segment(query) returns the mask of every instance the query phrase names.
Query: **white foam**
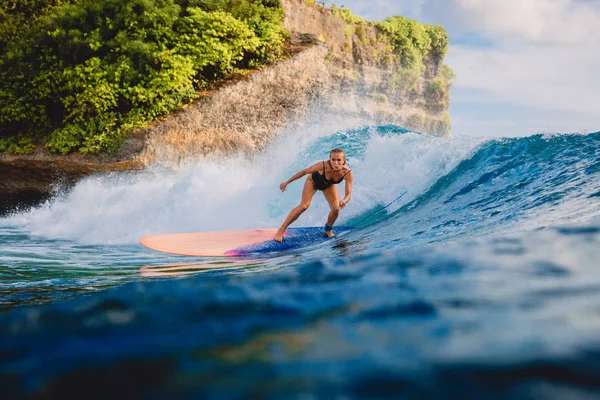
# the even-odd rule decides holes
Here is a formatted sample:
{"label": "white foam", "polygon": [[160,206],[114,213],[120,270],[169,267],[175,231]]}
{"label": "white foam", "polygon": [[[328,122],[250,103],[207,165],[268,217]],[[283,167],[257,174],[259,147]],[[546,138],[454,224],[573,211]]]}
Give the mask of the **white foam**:
{"label": "white foam", "polygon": [[[439,179],[451,171],[458,163],[466,158],[482,143],[488,139],[469,137],[441,138],[409,133],[398,136],[374,136],[367,147],[364,160],[355,168],[356,192],[356,201],[362,206],[358,209],[368,209],[378,205],[385,206],[392,202],[387,212],[393,212],[425,191]],[[393,201],[404,192],[407,193],[398,201]]]}
{"label": "white foam", "polygon": [[[330,143],[325,139],[336,132],[326,129],[314,129],[309,133],[287,135],[258,157],[252,159],[236,158],[222,160],[202,161],[181,171],[151,171],[134,175],[118,175],[88,178],[78,183],[73,190],[38,208],[10,217],[8,223],[18,225],[32,234],[50,238],[62,238],[89,244],[114,244],[135,243],[144,235],[161,233],[278,227],[291,208],[299,202],[304,179],[292,183],[284,194],[279,191],[279,184],[298,170],[327,157]],[[362,158],[350,158],[355,178],[353,199],[340,218],[340,223],[353,216],[359,215],[379,204],[385,205],[407,189],[408,195],[390,207],[392,211],[426,189],[468,155],[483,139],[461,137],[452,139],[429,137],[413,134],[384,137],[373,135]],[[312,226],[324,224],[329,208],[323,197],[318,192],[310,208],[294,226]],[[344,188],[342,183],[339,188],[342,197]],[[313,146],[322,146],[315,152]]]}

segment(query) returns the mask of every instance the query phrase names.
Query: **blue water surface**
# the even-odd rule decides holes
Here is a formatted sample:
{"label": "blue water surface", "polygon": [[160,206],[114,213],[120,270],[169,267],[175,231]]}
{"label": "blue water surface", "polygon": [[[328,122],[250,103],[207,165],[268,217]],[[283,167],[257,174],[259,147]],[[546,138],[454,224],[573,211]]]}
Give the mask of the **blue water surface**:
{"label": "blue water surface", "polygon": [[[0,387],[5,398],[64,397],[323,398],[478,398],[589,399],[600,395],[600,135],[536,135],[524,138],[484,140],[453,154],[448,145],[392,126],[359,128],[320,138],[297,152],[285,175],[321,158],[326,149],[347,144],[348,160],[357,178],[352,210],[340,223],[357,227],[334,239],[284,251],[225,259],[185,258],[153,252],[125,239],[114,243],[91,236],[73,219],[59,234],[35,221],[60,221],[70,218],[63,205],[76,209],[81,191],[94,191],[98,184],[93,180],[42,209],[0,220]],[[254,224],[281,220],[297,199],[296,194],[264,205],[264,212],[247,213]],[[395,156],[410,161],[391,175],[372,170]],[[112,195],[120,200],[101,209],[107,220],[127,203],[127,190]],[[194,169],[167,190],[194,190]],[[165,211],[172,220],[185,203]],[[122,231],[138,232],[129,218]],[[385,185],[369,184],[376,177],[390,180]],[[227,203],[240,196],[234,193],[218,202]],[[280,176],[272,176],[269,184],[277,188]],[[309,209],[305,222],[317,224]],[[237,207],[253,207],[248,197]],[[315,199],[315,211],[327,210]],[[77,214],[85,220],[83,208]]]}

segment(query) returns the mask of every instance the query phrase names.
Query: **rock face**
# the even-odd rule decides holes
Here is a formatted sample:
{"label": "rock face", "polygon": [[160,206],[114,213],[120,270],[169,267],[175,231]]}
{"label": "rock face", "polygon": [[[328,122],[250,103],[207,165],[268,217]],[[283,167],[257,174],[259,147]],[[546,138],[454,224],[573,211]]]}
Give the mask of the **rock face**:
{"label": "rock face", "polygon": [[21,209],[36,205],[49,198],[55,193],[63,189],[67,189],[83,178],[93,174],[120,171],[132,171],[142,169],[143,165],[137,161],[129,161],[104,163],[79,160],[71,158],[63,159],[57,157],[47,158],[38,156],[23,157],[7,156],[0,158],[0,216],[17,209]]}
{"label": "rock face", "polygon": [[431,82],[437,81],[449,88],[448,77],[444,76],[443,65],[444,54],[430,54],[428,59],[424,59],[425,67],[421,74],[414,76],[405,76],[415,72],[402,69],[390,56],[393,50],[387,41],[381,40],[382,32],[373,24],[347,23],[331,9],[308,3],[303,0],[282,0],[285,14],[284,24],[289,31],[314,35],[325,43],[329,51],[327,58],[333,90],[325,94],[328,100],[328,107],[333,112],[358,114],[375,123],[388,123],[397,124],[423,133],[444,136],[450,136],[449,97],[441,99],[432,99],[426,89]]}
{"label": "rock face", "polygon": [[402,72],[385,56],[391,52],[390,46],[378,40],[378,28],[367,24],[347,24],[331,10],[302,0],[281,0],[285,13],[284,23],[290,34],[287,47],[290,57],[216,90],[203,94],[196,102],[130,135],[117,155],[111,156],[51,156],[40,150],[29,156],[14,156],[0,155],[0,215],[18,206],[32,205],[51,196],[58,181],[64,188],[91,174],[140,169],[149,164],[176,165],[201,158],[239,153],[255,153],[263,149],[285,128],[301,123],[317,109],[323,114],[354,118],[375,124],[396,124],[428,134],[451,135],[447,101],[433,106],[425,94],[426,84],[440,75],[443,57],[426,59],[426,67],[410,90],[399,89],[398,78]]}
{"label": "rock face", "polygon": [[169,115],[162,121],[145,130],[146,138],[146,146],[139,157],[146,163],[177,164],[200,157],[225,155],[239,152],[254,153],[264,148],[284,126],[300,121],[306,117],[312,105],[320,101],[326,93],[332,89],[331,68],[325,58],[328,53],[327,47],[309,35],[294,35],[290,43],[296,47],[309,44],[308,48],[292,57],[255,73],[248,79],[226,87],[210,96],[202,98],[179,112]]}
{"label": "rock face", "polygon": [[145,163],[177,164],[202,157],[240,152],[253,153],[261,150],[285,127],[299,123],[315,109],[324,114],[356,117],[374,124],[395,124],[427,134],[446,136],[451,135],[447,101],[432,106],[425,89],[427,83],[439,77],[444,57],[426,59],[426,69],[417,77],[411,89],[402,90],[402,70],[385,56],[393,52],[388,43],[378,40],[379,31],[375,26],[366,24],[348,24],[331,10],[302,0],[281,0],[285,13],[284,25],[291,33],[289,46],[306,49],[283,61],[254,74],[248,79],[201,99],[188,107],[145,130],[146,146],[139,156]]}

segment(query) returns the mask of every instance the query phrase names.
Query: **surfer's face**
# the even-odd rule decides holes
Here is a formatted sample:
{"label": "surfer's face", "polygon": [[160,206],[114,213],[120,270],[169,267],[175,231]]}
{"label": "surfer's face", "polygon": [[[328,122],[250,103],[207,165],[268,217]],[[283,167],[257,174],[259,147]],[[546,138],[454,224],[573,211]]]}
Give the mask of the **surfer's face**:
{"label": "surfer's face", "polygon": [[338,170],[342,168],[345,162],[345,157],[344,153],[338,152],[332,152],[334,153],[330,153],[330,161],[331,165],[334,170]]}

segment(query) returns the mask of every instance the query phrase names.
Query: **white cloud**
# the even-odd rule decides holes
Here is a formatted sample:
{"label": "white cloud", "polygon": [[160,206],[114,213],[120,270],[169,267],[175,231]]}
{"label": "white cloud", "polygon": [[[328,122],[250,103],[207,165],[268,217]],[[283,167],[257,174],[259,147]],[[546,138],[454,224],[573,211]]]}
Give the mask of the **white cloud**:
{"label": "white cloud", "polygon": [[[579,2],[572,0],[453,0],[454,8],[460,11],[460,21],[463,29],[472,29],[483,32],[500,40],[509,39],[544,44],[575,44],[579,45],[583,43],[598,44],[600,40],[600,33],[597,22],[600,17],[600,2]],[[429,0],[434,3],[440,0]]]}
{"label": "white cloud", "polygon": [[446,61],[456,71],[455,87],[465,89],[478,89],[486,91],[498,100],[543,108],[567,110],[597,114],[600,109],[598,102],[600,90],[600,81],[597,76],[600,66],[600,58],[596,53],[575,48],[564,48],[559,51],[555,48],[528,46],[509,49],[495,47],[474,49],[466,46],[453,46]]}

